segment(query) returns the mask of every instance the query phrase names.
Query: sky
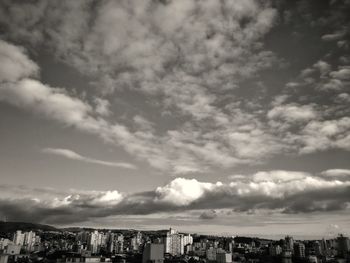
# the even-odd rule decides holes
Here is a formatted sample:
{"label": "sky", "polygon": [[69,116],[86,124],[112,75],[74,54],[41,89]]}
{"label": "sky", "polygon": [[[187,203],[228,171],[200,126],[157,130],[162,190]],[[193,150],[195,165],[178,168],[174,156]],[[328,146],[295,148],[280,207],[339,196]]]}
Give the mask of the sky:
{"label": "sky", "polygon": [[176,228],[181,231],[231,235],[255,235],[277,237],[285,235],[328,237],[340,233],[350,234],[350,31],[350,0],[260,0],[130,0],[113,1],[75,0],[50,1],[38,0],[22,1],[2,0],[0,7],[0,218],[12,221],[40,222],[57,226],[81,226],[148,229]]}

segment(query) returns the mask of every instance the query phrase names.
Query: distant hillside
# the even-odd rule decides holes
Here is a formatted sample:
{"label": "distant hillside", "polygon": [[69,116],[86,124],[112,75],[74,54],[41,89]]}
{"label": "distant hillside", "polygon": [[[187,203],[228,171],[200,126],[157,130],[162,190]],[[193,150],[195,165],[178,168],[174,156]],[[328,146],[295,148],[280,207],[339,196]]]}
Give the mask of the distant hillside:
{"label": "distant hillside", "polygon": [[15,232],[17,230],[28,231],[32,230],[35,231],[39,230],[48,231],[62,231],[52,226],[39,224],[22,222],[4,222],[0,221],[0,234],[2,235],[6,235],[6,234]]}

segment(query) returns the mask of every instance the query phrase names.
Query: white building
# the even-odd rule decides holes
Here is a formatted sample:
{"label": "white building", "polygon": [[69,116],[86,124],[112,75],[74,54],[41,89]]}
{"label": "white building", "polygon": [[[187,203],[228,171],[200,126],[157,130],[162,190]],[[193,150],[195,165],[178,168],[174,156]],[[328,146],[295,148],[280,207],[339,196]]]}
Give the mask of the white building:
{"label": "white building", "polygon": [[193,238],[189,233],[188,235],[184,235],[183,238],[183,245],[185,246],[189,244],[192,245],[193,243]]}
{"label": "white building", "polygon": [[165,249],[165,253],[168,253],[172,255],[180,255],[184,254],[184,239],[183,235],[178,233],[177,231],[170,228],[170,229],[166,234],[164,242]]}
{"label": "white building", "polygon": [[103,234],[98,232],[97,230],[91,233],[90,234],[88,242],[89,249],[91,250],[91,253],[95,254],[99,252],[101,247],[103,236]]}
{"label": "white building", "polygon": [[23,246],[25,237],[25,236],[24,232],[23,234],[21,230],[17,230],[15,234],[14,235],[13,241],[15,245],[18,245]]}

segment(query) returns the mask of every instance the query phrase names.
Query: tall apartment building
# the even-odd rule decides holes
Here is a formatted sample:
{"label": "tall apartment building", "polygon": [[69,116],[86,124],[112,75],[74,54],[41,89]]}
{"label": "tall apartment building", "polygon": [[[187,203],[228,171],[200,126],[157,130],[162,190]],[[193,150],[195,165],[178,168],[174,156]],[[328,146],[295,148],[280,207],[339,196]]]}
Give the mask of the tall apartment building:
{"label": "tall apartment building", "polygon": [[24,245],[25,234],[24,233],[23,234],[21,230],[17,230],[15,234],[14,233],[13,241],[15,245],[19,245],[22,246]]}
{"label": "tall apartment building", "polygon": [[297,242],[299,243],[295,243],[294,246],[294,253],[297,258],[305,258],[305,245],[303,243]]}
{"label": "tall apartment building", "polygon": [[[171,229],[167,232],[165,237],[164,238],[165,253],[168,253],[172,255],[180,255],[184,254],[184,245],[185,247],[184,241],[184,237],[183,235],[178,233],[177,231],[170,228]],[[190,241],[190,239],[188,236],[186,239],[186,242]]]}

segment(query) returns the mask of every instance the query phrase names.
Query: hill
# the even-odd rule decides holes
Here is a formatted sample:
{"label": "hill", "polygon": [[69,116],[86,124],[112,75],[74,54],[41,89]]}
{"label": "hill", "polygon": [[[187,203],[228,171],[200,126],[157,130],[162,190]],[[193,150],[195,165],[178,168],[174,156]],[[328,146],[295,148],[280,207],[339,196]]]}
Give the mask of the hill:
{"label": "hill", "polygon": [[5,235],[9,233],[13,233],[18,230],[27,231],[36,231],[40,230],[45,231],[62,231],[52,226],[40,224],[23,222],[6,222],[0,221],[0,233],[1,235]]}

